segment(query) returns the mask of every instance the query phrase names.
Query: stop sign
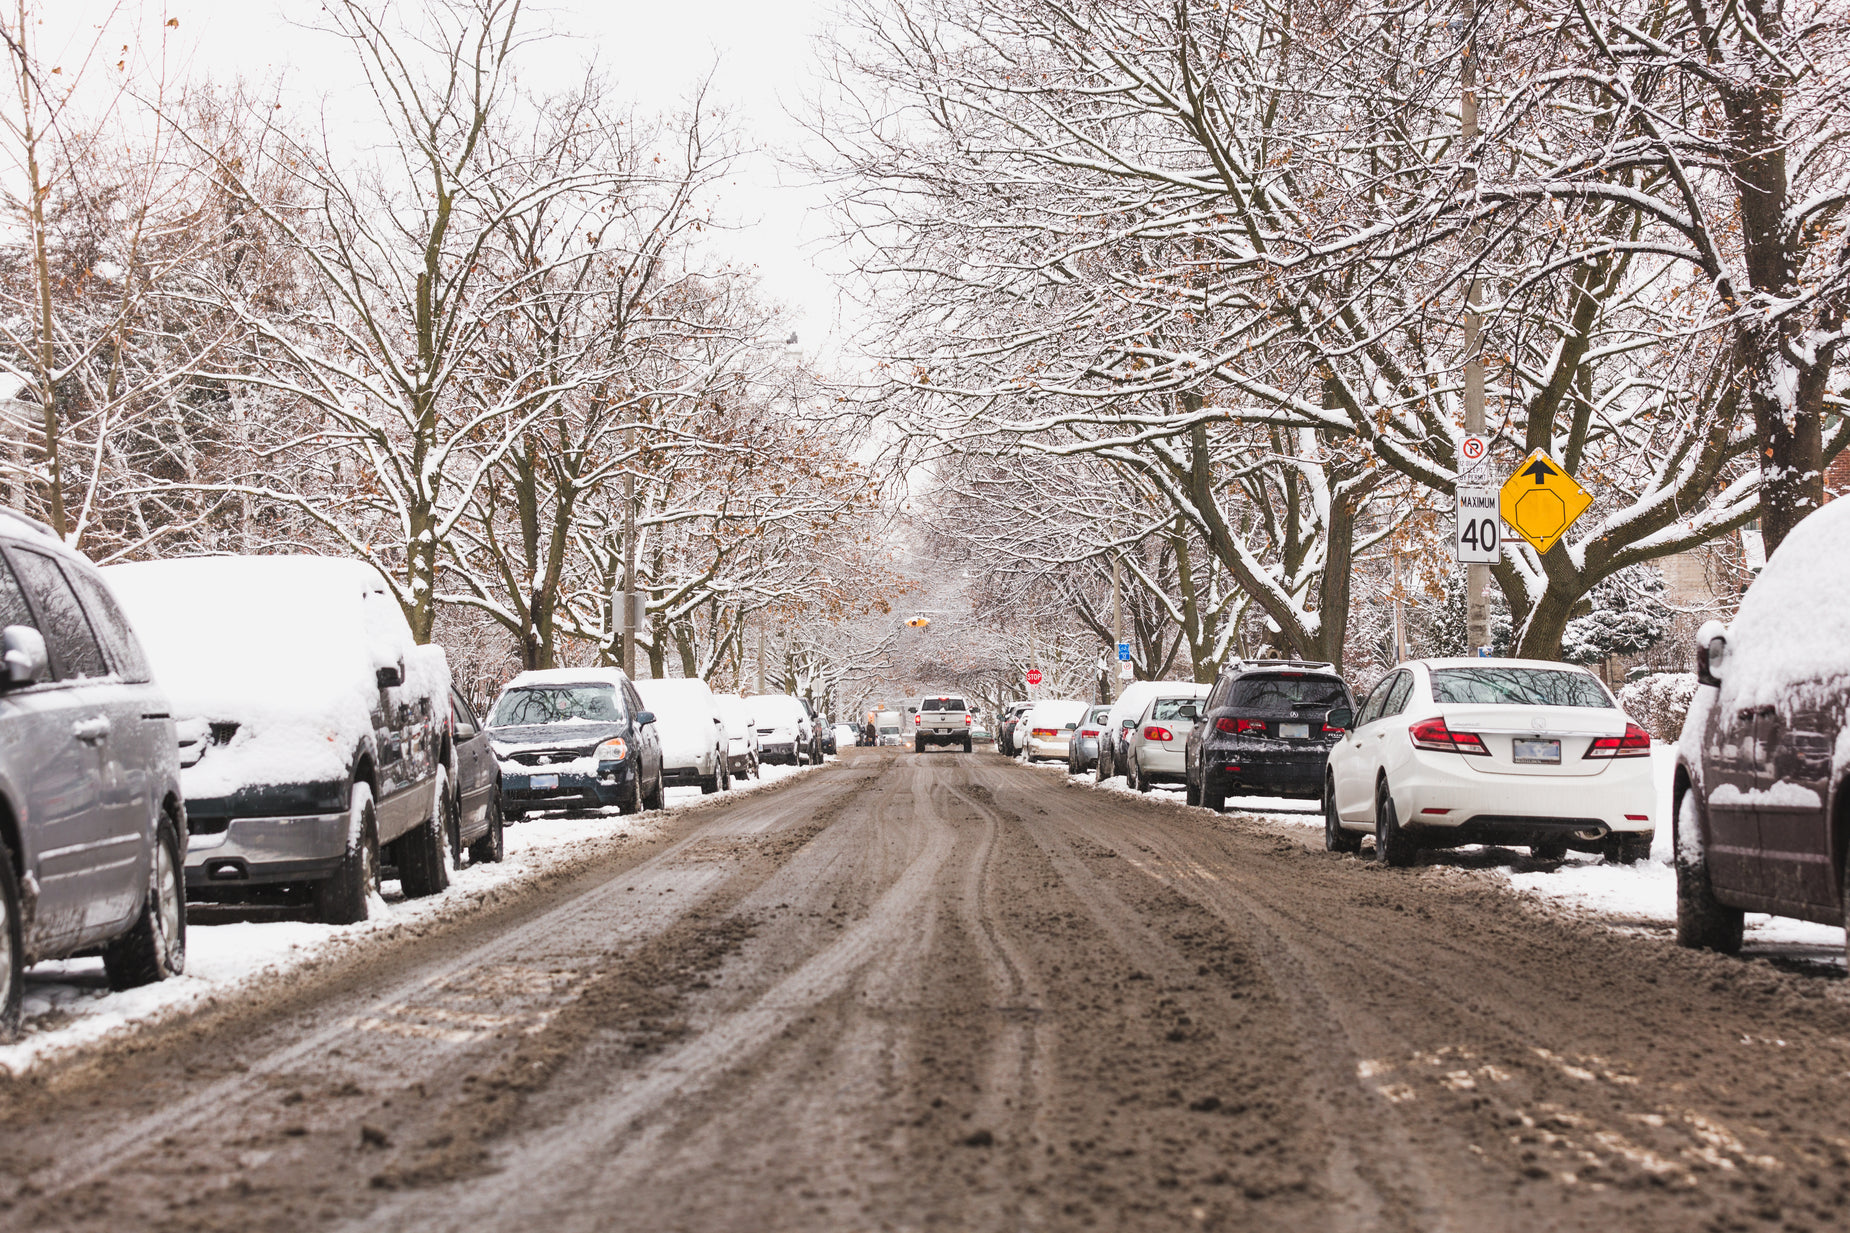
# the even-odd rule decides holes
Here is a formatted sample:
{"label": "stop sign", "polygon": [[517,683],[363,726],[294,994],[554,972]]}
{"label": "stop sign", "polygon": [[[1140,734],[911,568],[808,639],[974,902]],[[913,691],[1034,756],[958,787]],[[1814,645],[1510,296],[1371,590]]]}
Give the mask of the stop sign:
{"label": "stop sign", "polygon": [[1042,682],[1043,676],[1039,669],[1029,669],[1026,674],[1026,680],[1029,685],[1037,685]]}

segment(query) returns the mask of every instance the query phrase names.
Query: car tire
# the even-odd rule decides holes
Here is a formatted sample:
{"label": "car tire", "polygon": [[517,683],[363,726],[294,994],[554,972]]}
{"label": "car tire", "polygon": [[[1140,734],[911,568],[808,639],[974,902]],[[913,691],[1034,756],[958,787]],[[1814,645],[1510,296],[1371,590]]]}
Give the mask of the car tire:
{"label": "car tire", "polygon": [[967,754],[973,752],[973,739],[967,735],[963,742],[962,751]]}
{"label": "car tire", "polygon": [[501,810],[504,825],[518,824],[525,820],[526,814],[525,810],[505,808]]}
{"label": "car tire", "polygon": [[442,803],[448,796],[448,777],[440,766],[437,772],[431,814],[425,821],[393,842],[394,862],[399,872],[401,889],[407,898],[423,898],[443,892],[449,885],[449,851]]}
{"label": "car tire", "polygon": [[642,805],[645,810],[655,811],[665,809],[665,784],[662,772],[658,769],[651,791],[644,793],[642,797]]}
{"label": "car tire", "polygon": [[1107,771],[1107,751],[1102,743],[1096,763],[1096,782],[1102,784],[1112,777]]}
{"label": "car tire", "polygon": [[1188,774],[1185,767],[1185,803],[1190,806],[1197,807],[1201,805],[1202,795],[1199,784],[1196,778]]}
{"label": "car tire", "polygon": [[1691,949],[1705,949],[1731,955],[1740,952],[1744,933],[1744,910],[1723,905],[1715,895],[1704,855],[1696,793],[1691,787],[1678,803],[1674,858],[1677,887],[1677,919],[1676,940],[1680,946]]}
{"label": "car tire", "polygon": [[1417,845],[1400,826],[1397,809],[1385,780],[1378,785],[1376,797],[1376,840],[1375,859],[1378,864],[1396,868],[1410,867],[1414,862],[1417,854]]}
{"label": "car tire", "polygon": [[702,795],[710,795],[718,793],[722,786],[720,771],[716,768],[712,774],[703,778],[700,783],[700,790]]}
{"label": "car tire", "polygon": [[647,806],[646,799],[642,784],[640,758],[632,774],[628,790],[618,802],[618,807],[620,815],[629,816],[642,812]]}
{"label": "car tire", "polygon": [[1132,766],[1135,771],[1135,786],[1138,792],[1148,794],[1152,789],[1152,785],[1147,775],[1142,769],[1140,763],[1133,759]]}
{"label": "car tire", "polygon": [[490,797],[487,809],[488,819],[488,829],[468,849],[471,863],[500,863],[505,857],[504,821],[499,801],[498,788]]}
{"label": "car tire", "polygon": [[1653,838],[1651,833],[1625,833],[1621,832],[1609,836],[1602,844],[1602,853],[1605,863],[1620,865],[1634,865],[1648,859]]}
{"label": "car tire", "polygon": [[1324,793],[1324,835],[1326,851],[1343,854],[1355,854],[1361,850],[1362,835],[1347,830],[1342,827],[1335,803],[1333,782],[1326,781]]}
{"label": "car tire", "polygon": [[182,973],[185,965],[185,876],[175,820],[164,813],[156,831],[148,892],[129,930],[103,947],[103,961],[110,989],[119,991],[151,984]]}
{"label": "car tire", "polygon": [[1216,785],[1204,766],[1201,771],[1199,794],[1202,807],[1217,813],[1225,812],[1227,795],[1225,789]]}
{"label": "car tire", "polygon": [[925,743],[922,737],[915,737],[914,750],[915,754],[923,754],[925,750]]}
{"label": "car tire", "polygon": [[314,896],[317,919],[326,924],[344,925],[367,920],[371,898],[379,888],[379,861],[375,806],[370,786],[360,782],[351,789],[347,845],[340,864],[333,874],[316,884]]}
{"label": "car tire", "polygon": [[1559,863],[1565,860],[1568,849],[1566,843],[1561,841],[1548,841],[1529,845],[1530,855],[1534,860],[1552,863]]}
{"label": "car tire", "polygon": [[0,844],[0,915],[0,944],[5,953],[0,956],[0,980],[5,983],[0,989],[0,1043],[10,1043],[17,1035],[22,1017],[24,968],[23,933],[19,890],[11,852],[4,844]]}

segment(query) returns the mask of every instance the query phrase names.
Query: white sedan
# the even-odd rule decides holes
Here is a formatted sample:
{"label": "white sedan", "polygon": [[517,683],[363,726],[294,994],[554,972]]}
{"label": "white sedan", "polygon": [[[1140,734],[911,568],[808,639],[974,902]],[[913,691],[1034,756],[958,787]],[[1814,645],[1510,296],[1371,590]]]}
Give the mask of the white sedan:
{"label": "white sedan", "polygon": [[1626,717],[1599,679],[1585,669],[1548,661],[1465,659],[1437,659],[1404,663],[1377,685],[1329,756],[1325,795],[1326,846],[1333,851],[1358,852],[1364,834],[1375,834],[1377,860],[1388,865],[1410,865],[1419,847],[1483,843],[1527,845],[1540,859],[1559,859],[1569,847],[1606,854],[1607,859],[1630,864],[1648,855],[1653,833],[1654,790],[1650,735]]}

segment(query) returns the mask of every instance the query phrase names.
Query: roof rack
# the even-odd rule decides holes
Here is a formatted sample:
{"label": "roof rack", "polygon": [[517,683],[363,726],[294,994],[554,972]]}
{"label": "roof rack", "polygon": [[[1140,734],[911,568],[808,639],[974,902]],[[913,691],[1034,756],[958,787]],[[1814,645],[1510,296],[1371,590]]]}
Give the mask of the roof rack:
{"label": "roof rack", "polygon": [[1229,666],[1256,667],[1287,666],[1296,668],[1334,670],[1333,661],[1310,661],[1294,659],[1243,659],[1236,657]]}

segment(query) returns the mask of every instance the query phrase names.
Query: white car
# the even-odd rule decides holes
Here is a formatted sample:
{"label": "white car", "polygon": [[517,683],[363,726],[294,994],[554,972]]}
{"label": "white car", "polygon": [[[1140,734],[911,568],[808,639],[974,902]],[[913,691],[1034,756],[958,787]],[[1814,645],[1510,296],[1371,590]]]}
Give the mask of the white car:
{"label": "white car", "polygon": [[661,748],[663,782],[670,785],[698,785],[703,794],[711,794],[731,787],[731,773],[727,752],[726,726],[716,699],[705,682],[698,679],[657,678],[632,681],[645,706],[655,713],[655,726]]}
{"label": "white car", "polygon": [[1096,767],[1097,781],[1101,783],[1117,775],[1125,773],[1126,768],[1120,763],[1128,728],[1134,726],[1152,697],[1172,682],[1152,681],[1134,681],[1125,685],[1119,697],[1112,705],[1099,737]]}
{"label": "white car", "polygon": [[1068,760],[1070,744],[1089,707],[1087,702],[1072,700],[1049,700],[1037,703],[1022,719],[1017,729],[1017,741],[1026,760],[1049,759]]}
{"label": "white car", "polygon": [[797,697],[786,694],[765,694],[748,697],[745,702],[755,716],[762,761],[797,765],[799,761],[811,759],[814,747],[812,726],[808,711]]}
{"label": "white car", "polygon": [[1155,783],[1185,784],[1186,748],[1189,735],[1198,719],[1203,702],[1213,688],[1209,685],[1167,683],[1147,704],[1133,725],[1123,733],[1125,747],[1124,770],[1128,784],[1141,792],[1148,792]]}
{"label": "white car", "polygon": [[1333,851],[1358,852],[1364,833],[1376,835],[1376,860],[1389,865],[1410,865],[1420,847],[1483,843],[1526,845],[1540,859],[1559,859],[1570,846],[1629,862],[1650,851],[1655,803],[1650,736],[1623,712],[1597,677],[1584,669],[1550,661],[1462,659],[1413,660],[1379,682],[1329,756],[1325,794],[1326,846]]}
{"label": "white car", "polygon": [[857,745],[860,733],[853,725],[844,723],[837,723],[833,727],[837,751]]}
{"label": "white car", "polygon": [[735,777],[758,778],[761,753],[754,715],[744,699],[735,694],[719,694],[714,696],[725,725],[727,740],[727,755],[731,771]]}

